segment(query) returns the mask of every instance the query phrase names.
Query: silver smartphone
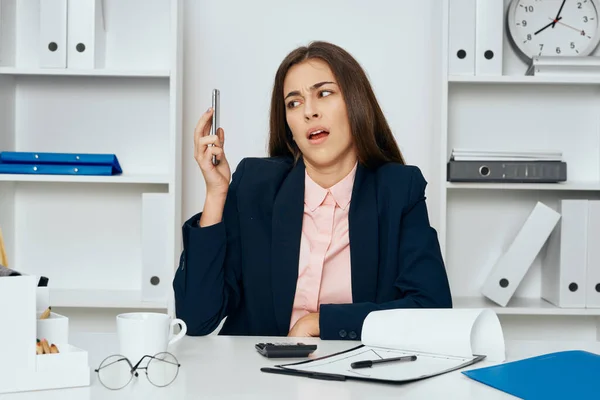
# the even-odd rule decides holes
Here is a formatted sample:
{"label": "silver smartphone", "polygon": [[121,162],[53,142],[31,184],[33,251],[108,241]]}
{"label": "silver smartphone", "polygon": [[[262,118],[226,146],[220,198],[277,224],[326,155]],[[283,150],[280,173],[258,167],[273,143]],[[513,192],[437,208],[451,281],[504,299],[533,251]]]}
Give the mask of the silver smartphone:
{"label": "silver smartphone", "polygon": [[[212,105],[213,111],[212,122],[210,131],[210,135],[217,135],[217,130],[220,126],[219,120],[220,108],[220,89],[213,89],[212,94]],[[219,165],[219,161],[214,154],[212,158],[213,165]]]}

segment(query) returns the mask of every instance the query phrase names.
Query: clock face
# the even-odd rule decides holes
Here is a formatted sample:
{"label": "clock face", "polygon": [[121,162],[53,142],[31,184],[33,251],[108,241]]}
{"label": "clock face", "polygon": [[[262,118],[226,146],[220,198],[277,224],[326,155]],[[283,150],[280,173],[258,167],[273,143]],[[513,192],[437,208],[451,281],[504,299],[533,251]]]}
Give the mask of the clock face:
{"label": "clock face", "polygon": [[536,56],[587,56],[595,49],[599,42],[598,0],[512,0],[507,16],[507,25],[513,42],[525,57],[530,58]]}

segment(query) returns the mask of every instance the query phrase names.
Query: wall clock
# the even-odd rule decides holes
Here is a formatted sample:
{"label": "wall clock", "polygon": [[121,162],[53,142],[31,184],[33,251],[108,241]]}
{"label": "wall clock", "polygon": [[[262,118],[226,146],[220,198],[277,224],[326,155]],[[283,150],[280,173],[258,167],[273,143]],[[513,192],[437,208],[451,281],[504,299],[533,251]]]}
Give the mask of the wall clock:
{"label": "wall clock", "polygon": [[506,16],[507,30],[511,43],[521,58],[529,62],[534,56],[589,56],[596,48],[600,40],[599,18],[598,7],[600,0],[511,0]]}

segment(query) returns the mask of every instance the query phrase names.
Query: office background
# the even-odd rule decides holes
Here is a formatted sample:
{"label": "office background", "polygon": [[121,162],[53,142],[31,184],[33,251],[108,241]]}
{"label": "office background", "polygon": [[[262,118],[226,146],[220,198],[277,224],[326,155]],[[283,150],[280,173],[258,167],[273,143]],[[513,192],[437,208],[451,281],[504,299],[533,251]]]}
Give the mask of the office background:
{"label": "office background", "polygon": [[[0,138],[0,146],[30,148],[39,145],[59,152],[61,148],[43,131],[51,126],[67,127],[71,136],[63,137],[62,148],[67,152],[77,136],[60,104],[69,104],[79,126],[83,126],[90,105],[123,119],[120,130],[111,130],[110,122],[89,114],[95,121],[90,135],[98,135],[98,149],[106,151],[105,143],[119,143],[119,156],[144,173],[130,178],[130,186],[107,179],[104,183],[10,182],[11,177],[0,179],[0,219],[10,220],[12,206],[19,221],[29,222],[19,228],[19,259],[34,263],[42,271],[49,254],[43,250],[27,255],[26,243],[45,243],[40,246],[51,254],[66,243],[57,238],[75,236],[69,229],[76,229],[81,220],[88,222],[71,258],[90,256],[85,249],[97,251],[102,261],[111,259],[88,239],[93,224],[119,234],[99,240],[140,267],[127,248],[139,238],[139,193],[175,190],[173,211],[180,219],[167,239],[178,236],[181,222],[202,209],[205,192],[201,173],[193,157],[192,132],[200,115],[210,106],[212,88],[221,89],[221,122],[226,132],[226,151],[233,169],[243,157],[266,155],[270,96],[274,73],[282,58],[295,47],[317,39],[331,41],[349,50],[364,67],[407,162],[419,166],[429,184],[426,192],[432,225],[439,231],[457,307],[493,307],[501,316],[506,338],[598,339],[600,309],[560,309],[541,301],[541,260],[538,256],[516,292],[516,301],[503,309],[484,299],[479,291],[496,259],[505,251],[539,199],[556,208],[560,198],[598,198],[600,150],[598,106],[600,90],[584,81],[534,83],[522,80],[526,67],[503,37],[503,77],[449,77],[445,64],[448,48],[447,2],[438,0],[405,1],[310,0],[283,4],[274,0],[247,2],[232,0],[182,0],[181,75],[167,85],[169,60],[174,60],[169,35],[169,0],[105,0],[108,23],[130,41],[119,47],[114,35],[109,61],[140,77],[69,77],[53,79],[11,68],[9,36],[4,12],[0,74],[0,104],[9,105],[14,101],[17,109],[13,121],[10,106],[0,108],[0,128],[17,131],[18,139]],[[575,185],[539,189],[529,185],[501,189],[497,186],[447,184],[445,164],[453,147],[471,148],[562,149]],[[85,300],[91,307],[78,307],[71,286],[66,307],[57,307],[57,311],[70,317],[73,331],[114,331],[114,315],[135,308],[136,302],[124,298],[120,308],[106,307],[122,300],[105,297],[98,290]],[[87,286],[96,284],[94,276],[110,289],[128,288],[139,272],[126,263],[94,269],[70,267]],[[75,213],[64,225],[38,223],[55,211],[49,206],[58,207],[56,215]],[[88,215],[84,206],[71,210],[64,198],[83,199],[85,206],[100,207],[104,214]],[[171,162],[182,164],[181,182],[161,177]],[[139,44],[132,39],[144,35],[125,32],[129,29],[147,30],[148,37]],[[29,19],[36,16],[32,0],[22,0]],[[9,229],[2,229],[10,250],[16,246]],[[15,0],[1,0],[3,12],[16,6]],[[31,43],[35,38],[20,33],[18,44]],[[29,117],[24,112],[51,116],[50,120]],[[17,54],[17,62],[29,63],[28,54]],[[89,87],[89,95],[78,98],[83,87]],[[181,127],[172,122],[181,111]],[[76,285],[78,277],[71,276],[68,284]],[[181,143],[174,139],[180,129]],[[118,201],[106,205],[107,197]],[[55,97],[68,103],[51,102]]]}
{"label": "office background", "polygon": [[[314,0],[282,4],[274,0],[264,0],[259,3],[234,1],[184,1],[183,72],[182,219],[187,218],[202,209],[205,193],[203,178],[193,156],[193,130],[199,117],[211,104],[211,89],[221,89],[221,122],[226,132],[226,152],[233,169],[243,157],[267,155],[269,103],[274,75],[281,60],[295,47],[317,39],[331,41],[349,50],[366,69],[377,96],[407,161],[420,167],[431,185],[428,189],[429,203],[434,223],[440,217],[434,193],[438,185],[431,154],[434,143],[434,83],[439,56],[434,49],[440,45],[439,27],[434,16],[433,0],[414,2],[383,1],[376,3],[337,0],[324,2]],[[96,331],[113,329],[115,314],[124,310],[70,308],[61,312],[71,315],[73,329]]]}

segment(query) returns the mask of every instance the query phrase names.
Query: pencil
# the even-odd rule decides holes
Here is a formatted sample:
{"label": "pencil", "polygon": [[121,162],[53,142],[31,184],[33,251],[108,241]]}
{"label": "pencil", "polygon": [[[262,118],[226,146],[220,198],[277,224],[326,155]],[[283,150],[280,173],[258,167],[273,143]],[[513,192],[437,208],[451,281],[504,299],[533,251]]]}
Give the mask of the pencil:
{"label": "pencil", "polygon": [[50,354],[50,347],[46,339],[42,339],[41,342],[44,352],[44,354]]}
{"label": "pencil", "polygon": [[50,316],[51,308],[52,307],[49,307],[41,314],[40,319],[46,319]]}
{"label": "pencil", "polygon": [[5,247],[4,241],[1,229],[0,230],[0,264],[8,268],[8,260],[6,252]]}
{"label": "pencil", "polygon": [[50,353],[59,353],[59,351],[56,345],[54,344],[53,343],[50,347]]}
{"label": "pencil", "polygon": [[38,338],[37,340],[36,347],[36,353],[37,355],[44,354],[44,351],[41,343]]}

